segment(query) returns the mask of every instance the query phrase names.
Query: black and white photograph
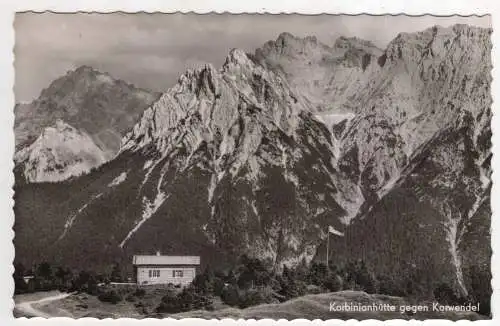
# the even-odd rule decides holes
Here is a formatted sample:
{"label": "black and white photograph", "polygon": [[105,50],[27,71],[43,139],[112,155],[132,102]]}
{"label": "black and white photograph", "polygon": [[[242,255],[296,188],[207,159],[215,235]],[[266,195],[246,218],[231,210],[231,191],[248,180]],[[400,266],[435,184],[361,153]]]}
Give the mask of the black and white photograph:
{"label": "black and white photograph", "polygon": [[14,218],[13,311],[14,317],[133,318],[270,319],[491,320],[492,273],[491,268],[492,24],[490,15],[450,16],[296,14],[33,12],[16,12],[14,22],[14,133],[15,137],[13,201]]}

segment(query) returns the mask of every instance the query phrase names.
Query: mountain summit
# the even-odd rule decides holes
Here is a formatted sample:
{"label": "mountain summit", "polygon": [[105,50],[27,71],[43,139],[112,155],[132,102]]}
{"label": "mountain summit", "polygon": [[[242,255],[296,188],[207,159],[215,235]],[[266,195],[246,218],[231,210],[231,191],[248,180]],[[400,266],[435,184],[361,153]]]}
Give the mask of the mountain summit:
{"label": "mountain summit", "polygon": [[256,50],[254,55],[256,60],[262,65],[278,74],[283,75],[293,88],[297,88],[313,106],[315,111],[326,111],[330,110],[341,111],[343,103],[347,101],[350,95],[358,91],[366,77],[369,64],[376,61],[383,51],[374,46],[371,42],[355,38],[340,37],[332,47],[320,42],[314,37],[310,36],[303,38],[299,38],[287,33],[281,33],[276,40],[265,43],[263,47]]}
{"label": "mountain summit", "polygon": [[42,133],[45,128],[54,126],[58,120],[64,121],[80,132],[88,134],[90,138],[106,157],[111,157],[118,152],[121,138],[136,122],[145,108],[158,98],[158,94],[137,88],[120,80],[115,79],[108,74],[100,72],[88,66],[82,66],[53,81],[49,87],[43,90],[38,98],[28,104],[17,104],[15,110],[15,123],[16,151],[20,150],[31,145]]}

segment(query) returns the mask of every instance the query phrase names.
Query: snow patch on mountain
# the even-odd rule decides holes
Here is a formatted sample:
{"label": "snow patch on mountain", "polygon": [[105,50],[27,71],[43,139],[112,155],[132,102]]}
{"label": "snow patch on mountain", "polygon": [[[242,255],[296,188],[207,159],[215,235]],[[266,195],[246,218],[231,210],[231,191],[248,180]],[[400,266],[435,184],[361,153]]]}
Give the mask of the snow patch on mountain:
{"label": "snow patch on mountain", "polygon": [[[163,182],[166,173],[168,168],[168,164],[162,167],[160,176],[158,179],[155,198],[152,200],[148,199],[145,195],[142,199],[142,203],[143,209],[141,219],[136,221],[134,227],[130,230],[126,236],[119,245],[120,248],[123,248],[126,243],[140,228],[146,221],[152,217],[170,195],[166,195],[166,193],[162,190]],[[149,176],[153,170],[164,158],[164,156],[151,165],[148,171],[145,179],[150,177]],[[144,179],[140,189],[143,187],[145,183]],[[139,189],[138,196],[140,193]]]}
{"label": "snow patch on mountain", "polygon": [[126,243],[141,226],[150,218],[154,215],[154,214],[160,207],[168,197],[162,191],[156,195],[154,200],[152,201],[145,197],[143,197],[143,212],[140,220],[136,221],[134,226],[127,234],[124,239],[120,243],[118,247],[123,248]]}
{"label": "snow patch on mountain", "polygon": [[333,126],[339,124],[340,122],[352,120],[355,116],[355,114],[351,112],[341,113],[339,113],[335,111],[328,111],[326,112],[320,112],[315,114],[315,116],[319,121],[323,122],[328,129],[329,131],[333,130]]}
{"label": "snow patch on mountain", "polygon": [[74,223],[78,215],[82,213],[90,204],[99,198],[104,194],[102,193],[98,193],[100,194],[95,195],[87,202],[81,207],[73,214],[69,217],[68,217],[64,226],[64,230],[62,234],[59,236],[58,241],[64,238]]}
{"label": "snow patch on mountain", "polygon": [[145,170],[149,169],[154,162],[153,160],[147,160],[144,164],[143,169]]}
{"label": "snow patch on mountain", "polygon": [[454,265],[458,283],[459,286],[465,297],[468,293],[467,289],[465,285],[462,267],[462,261],[461,256],[459,250],[459,246],[464,232],[464,228],[459,227],[462,217],[459,211],[453,209],[452,206],[445,202],[442,202],[440,210],[445,218],[443,224],[446,237],[449,247],[449,251],[452,258],[452,264]]}
{"label": "snow patch on mountain", "polygon": [[120,184],[126,180],[127,176],[127,172],[122,172],[121,174],[114,179],[108,185],[108,187],[114,187]]}

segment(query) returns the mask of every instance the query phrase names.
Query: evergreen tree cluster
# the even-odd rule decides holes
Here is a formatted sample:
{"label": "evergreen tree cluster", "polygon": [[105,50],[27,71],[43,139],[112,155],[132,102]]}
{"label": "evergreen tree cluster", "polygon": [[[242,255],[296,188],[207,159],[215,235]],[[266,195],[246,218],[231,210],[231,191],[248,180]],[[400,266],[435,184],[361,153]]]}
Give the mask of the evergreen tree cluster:
{"label": "evergreen tree cluster", "polygon": [[[278,270],[269,269],[263,261],[243,255],[232,269],[222,271],[213,269],[208,265],[202,273],[197,275],[190,286],[182,288],[168,287],[160,303],[156,308],[157,313],[175,313],[201,309],[210,310],[214,308],[214,301],[217,297],[225,304],[234,307],[243,308],[266,303],[278,303],[308,294],[352,290],[429,300],[435,300],[443,304],[461,304],[469,302],[480,302],[481,314],[490,315],[491,286],[489,282],[491,275],[490,270],[475,268],[468,273],[472,287],[468,297],[463,297],[446,282],[437,280],[432,293],[426,293],[418,274],[408,275],[403,283],[394,280],[388,275],[374,275],[362,260],[357,260],[342,264],[331,264],[327,266],[321,262],[303,263],[293,268],[284,265]],[[143,288],[137,287],[127,288],[122,291],[112,286],[105,286],[112,282],[121,283],[124,279],[119,264],[113,265],[109,274],[98,274],[87,271],[76,272],[60,266],[54,267],[44,261],[28,270],[20,263],[14,263],[15,270],[13,274],[16,294],[40,291],[58,290],[70,292],[81,292],[96,296],[102,301],[115,304],[125,299],[131,302],[144,296],[146,292]],[[25,276],[31,276],[28,282]]]}
{"label": "evergreen tree cluster", "polygon": [[34,266],[30,269],[26,269],[21,263],[15,263],[13,276],[15,284],[15,294],[29,293],[32,292],[58,290],[65,292],[80,292],[87,293],[91,295],[96,295],[100,294],[98,284],[108,284],[111,282],[123,282],[121,275],[119,266],[115,264],[110,274],[98,274],[91,271],[82,270],[78,272],[61,266],[54,267],[49,262],[43,262]]}

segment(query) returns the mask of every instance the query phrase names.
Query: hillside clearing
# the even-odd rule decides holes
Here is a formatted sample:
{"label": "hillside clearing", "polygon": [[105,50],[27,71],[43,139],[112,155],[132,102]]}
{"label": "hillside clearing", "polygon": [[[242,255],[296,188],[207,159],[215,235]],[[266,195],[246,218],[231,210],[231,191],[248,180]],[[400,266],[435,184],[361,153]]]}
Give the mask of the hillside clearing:
{"label": "hillside clearing", "polygon": [[[382,320],[399,319],[435,319],[462,320],[462,319],[471,320],[488,319],[476,313],[469,313],[449,312],[445,313],[432,311],[432,303],[420,303],[419,305],[429,307],[429,312],[417,312],[415,315],[410,312],[400,313],[400,306],[411,306],[416,305],[408,300],[403,298],[391,296],[375,294],[368,294],[364,292],[356,291],[340,291],[340,292],[309,295],[290,300],[280,304],[266,304],[242,309],[228,308],[216,311],[194,311],[172,315],[169,317],[178,318],[203,318],[207,319],[218,318],[227,318],[260,319],[270,318],[271,319],[307,319],[311,320],[318,319],[326,320],[329,319],[339,319],[344,320],[355,319],[359,320],[374,319]],[[334,303],[338,306],[351,303],[355,306],[359,304],[363,306],[378,305],[383,305],[385,304],[396,307],[394,312],[388,311],[348,312],[330,311],[330,303]]]}
{"label": "hillside clearing", "polygon": [[[369,294],[359,291],[339,291],[341,292],[326,293],[302,296],[279,304],[265,304],[242,309],[235,308],[224,305],[218,305],[215,311],[198,310],[175,314],[157,314],[153,312],[156,306],[160,301],[156,294],[144,299],[140,307],[131,302],[123,301],[117,304],[103,303],[93,296],[82,294],[72,294],[60,299],[35,305],[34,308],[53,317],[71,316],[75,318],[89,317],[100,318],[173,318],[178,319],[185,318],[220,319],[224,318],[243,319],[285,319],[289,320],[298,319],[320,320],[335,319],[347,320],[352,319],[362,320],[371,319],[383,320],[400,319],[408,320],[413,319],[421,320],[425,319],[470,320],[482,320],[488,318],[473,312],[444,312],[432,311],[432,302],[416,303],[404,298],[377,294]],[[378,311],[330,311],[331,304],[338,306],[348,305],[357,306],[385,306],[385,308]],[[423,306],[430,308],[428,312],[401,312],[401,307],[408,307]],[[389,306],[394,307],[393,311],[389,311]],[[17,298],[15,302],[21,303]]]}

